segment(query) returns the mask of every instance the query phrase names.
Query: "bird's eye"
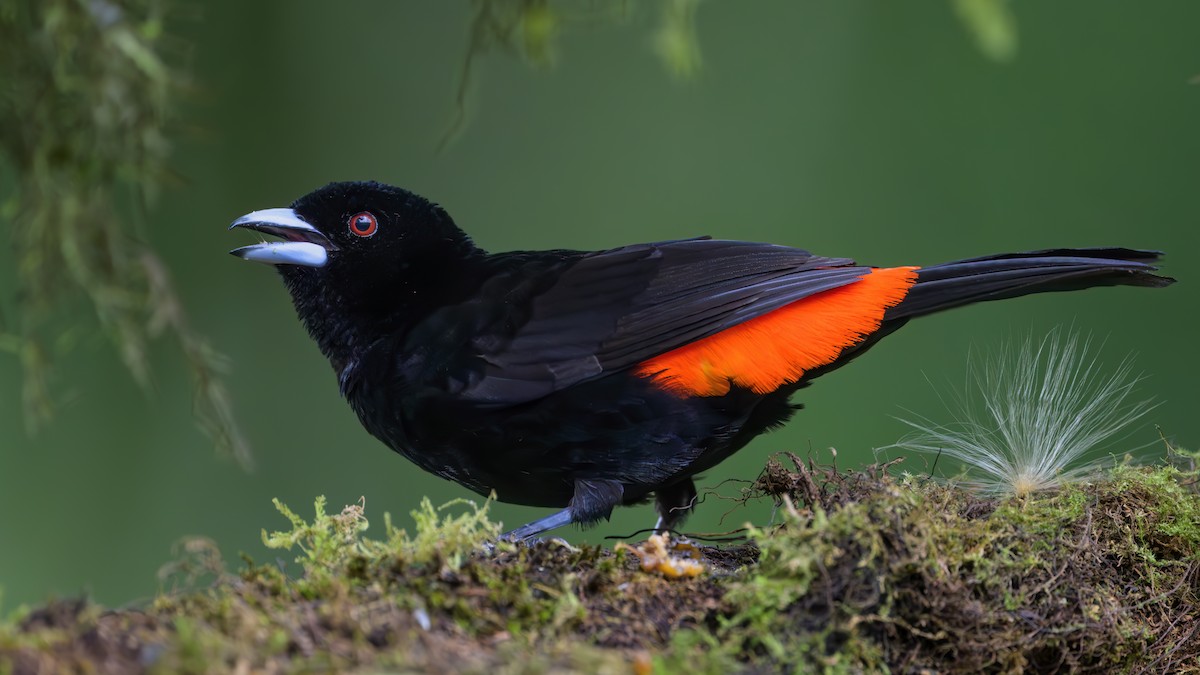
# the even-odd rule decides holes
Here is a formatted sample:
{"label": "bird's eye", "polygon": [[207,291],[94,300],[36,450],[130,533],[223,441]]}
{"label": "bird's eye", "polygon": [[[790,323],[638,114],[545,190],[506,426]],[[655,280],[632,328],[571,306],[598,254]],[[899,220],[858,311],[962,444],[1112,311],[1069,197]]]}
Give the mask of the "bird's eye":
{"label": "bird's eye", "polygon": [[369,237],[375,234],[378,228],[377,218],[369,212],[360,212],[349,219],[348,223],[350,231],[355,235],[361,237]]}

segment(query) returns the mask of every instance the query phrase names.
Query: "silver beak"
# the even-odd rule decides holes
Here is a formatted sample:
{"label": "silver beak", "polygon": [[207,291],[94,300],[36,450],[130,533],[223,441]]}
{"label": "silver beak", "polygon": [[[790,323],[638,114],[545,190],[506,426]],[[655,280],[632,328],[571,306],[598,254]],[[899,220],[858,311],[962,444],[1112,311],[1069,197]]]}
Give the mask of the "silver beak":
{"label": "silver beak", "polygon": [[252,212],[237,219],[230,225],[230,229],[243,228],[280,237],[285,241],[259,243],[234,249],[230,253],[243,259],[274,265],[297,265],[311,267],[322,267],[327,263],[329,251],[336,248],[324,234],[298,216],[291,208],[272,208]]}

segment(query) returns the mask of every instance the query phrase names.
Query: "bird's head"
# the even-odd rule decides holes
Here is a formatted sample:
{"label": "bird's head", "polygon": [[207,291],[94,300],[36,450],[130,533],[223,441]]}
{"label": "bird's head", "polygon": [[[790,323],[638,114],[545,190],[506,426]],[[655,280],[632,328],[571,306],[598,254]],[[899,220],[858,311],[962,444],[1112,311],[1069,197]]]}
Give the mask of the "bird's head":
{"label": "bird's head", "polygon": [[449,256],[473,249],[468,238],[440,207],[407,190],[376,182],[341,182],[329,184],[298,199],[288,208],[271,208],[252,212],[235,220],[229,229],[242,228],[279,237],[281,241],[265,242],[235,249],[230,253],[244,259],[278,266],[284,274],[307,274],[350,286],[368,283],[391,268],[400,267],[435,256]]}
{"label": "bird's head", "polygon": [[229,229],[241,228],[280,238],[234,249],[231,253],[243,259],[275,266],[284,278],[302,319],[328,355],[329,341],[340,339],[357,324],[383,329],[404,318],[415,319],[425,301],[422,297],[442,287],[450,273],[463,274],[463,261],[481,253],[441,207],[407,190],[375,182],[339,182],[324,186],[296,200],[290,207],[258,210],[236,219]]}

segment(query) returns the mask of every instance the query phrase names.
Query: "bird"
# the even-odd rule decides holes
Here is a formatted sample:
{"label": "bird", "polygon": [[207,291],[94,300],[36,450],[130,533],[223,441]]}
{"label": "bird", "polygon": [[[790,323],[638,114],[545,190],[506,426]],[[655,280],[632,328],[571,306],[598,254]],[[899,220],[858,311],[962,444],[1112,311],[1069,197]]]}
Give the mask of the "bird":
{"label": "bird", "polygon": [[586,527],[608,518],[616,507],[655,500],[656,531],[677,530],[698,500],[694,477],[728,458],[758,435],[782,425],[800,408],[791,397],[816,378],[849,362],[916,317],[977,302],[1111,285],[1163,287],[1175,280],[1155,273],[1161,252],[1123,248],[1066,248],[991,255],[926,266],[875,267],[786,246],[703,237],[636,244],[598,251],[557,249],[488,253],[476,245],[442,207],[406,189],[372,181],[331,182],[295,200],[290,207],[257,210],[238,218],[229,226],[278,238],[231,250],[235,256],[277,268],[302,323],[332,367],[341,392],[367,432],[422,469],[502,502],[559,509],[506,534],[521,541],[573,523]]}

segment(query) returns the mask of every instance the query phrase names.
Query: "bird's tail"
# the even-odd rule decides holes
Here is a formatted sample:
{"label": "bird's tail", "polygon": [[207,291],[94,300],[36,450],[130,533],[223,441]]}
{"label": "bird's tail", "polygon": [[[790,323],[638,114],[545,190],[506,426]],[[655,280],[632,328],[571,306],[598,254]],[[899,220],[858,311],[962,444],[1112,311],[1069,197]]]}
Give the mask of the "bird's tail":
{"label": "bird's tail", "polygon": [[1052,249],[1022,253],[992,255],[919,268],[917,281],[902,301],[886,311],[883,322],[900,324],[911,318],[976,302],[1013,298],[1034,293],[1077,290],[1097,286],[1121,285],[1159,287],[1173,283],[1175,279],[1154,274],[1161,252],[1119,248],[1087,248],[1083,249]]}

